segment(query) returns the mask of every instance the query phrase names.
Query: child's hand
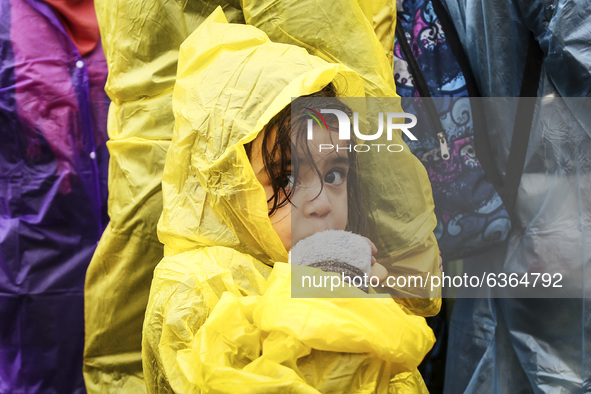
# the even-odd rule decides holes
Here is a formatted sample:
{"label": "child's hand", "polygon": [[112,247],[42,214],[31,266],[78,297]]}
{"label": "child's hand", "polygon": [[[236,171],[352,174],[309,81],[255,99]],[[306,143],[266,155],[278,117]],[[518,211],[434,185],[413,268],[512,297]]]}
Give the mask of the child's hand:
{"label": "child's hand", "polygon": [[370,246],[371,248],[371,254],[372,254],[371,258],[371,262],[372,268],[376,261],[376,260],[374,256],[377,252],[378,251],[376,246],[375,245],[369,238],[361,236]]}
{"label": "child's hand", "polygon": [[374,276],[378,277],[380,283],[385,280],[388,276],[388,272],[386,268],[382,265],[376,262],[376,263],[372,264],[371,271],[371,275],[369,276]]}
{"label": "child's hand", "polygon": [[377,252],[377,248],[373,242],[369,239],[367,237],[363,237],[368,243],[370,245],[372,254],[371,259],[371,271],[370,276],[375,276],[379,278],[379,282],[383,281],[388,277],[388,272],[386,268],[382,265],[377,262],[374,256]]}

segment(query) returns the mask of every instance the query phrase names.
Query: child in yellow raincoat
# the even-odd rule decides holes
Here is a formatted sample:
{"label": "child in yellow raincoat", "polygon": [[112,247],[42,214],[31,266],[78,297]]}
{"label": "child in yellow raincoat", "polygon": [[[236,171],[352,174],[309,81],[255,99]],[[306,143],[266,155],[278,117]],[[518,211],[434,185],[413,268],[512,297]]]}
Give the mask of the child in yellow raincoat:
{"label": "child in yellow raincoat", "polygon": [[[434,337],[423,318],[410,314],[392,299],[328,298],[291,298],[288,252],[293,234],[280,231],[282,212],[291,206],[281,199],[281,190],[290,194],[285,182],[274,189],[263,156],[262,142],[278,137],[267,124],[296,97],[314,94],[331,85],[341,94],[353,97],[364,96],[363,83],[356,73],[341,65],[328,63],[295,46],[271,42],[263,32],[251,26],[228,24],[219,8],[182,44],[173,101],[175,129],[163,176],[164,209],[159,225],[159,236],[165,247],[165,257],[155,270],[144,324],[142,356],[146,386],[151,393],[228,392],[418,392],[427,391],[416,368],[434,342]],[[342,176],[350,169],[340,167],[341,172],[321,169],[325,186],[343,204]],[[359,289],[344,287],[335,294],[349,297]],[[336,218],[335,230],[344,228],[343,217]],[[326,215],[316,206],[315,215]]]}

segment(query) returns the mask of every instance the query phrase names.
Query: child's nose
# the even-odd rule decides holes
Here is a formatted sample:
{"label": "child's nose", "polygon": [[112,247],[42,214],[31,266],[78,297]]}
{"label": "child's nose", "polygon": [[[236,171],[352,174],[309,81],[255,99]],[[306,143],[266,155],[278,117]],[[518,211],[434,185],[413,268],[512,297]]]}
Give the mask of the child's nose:
{"label": "child's nose", "polygon": [[304,215],[308,217],[316,217],[321,218],[327,216],[332,210],[332,206],[325,187],[321,189],[317,189],[315,193],[310,193],[308,202],[307,200],[304,207]]}

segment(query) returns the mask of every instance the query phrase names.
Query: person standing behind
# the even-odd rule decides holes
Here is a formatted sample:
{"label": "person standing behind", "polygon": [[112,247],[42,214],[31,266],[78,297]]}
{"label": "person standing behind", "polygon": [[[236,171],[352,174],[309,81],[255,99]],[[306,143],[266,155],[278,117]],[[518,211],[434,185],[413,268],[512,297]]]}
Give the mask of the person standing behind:
{"label": "person standing behind", "polygon": [[0,44],[2,63],[0,72],[0,393],[35,392],[80,393],[85,391],[81,370],[84,339],[83,293],[85,273],[108,218],[106,213],[108,160],[106,124],[109,100],[104,91],[107,70],[92,0],[72,1],[9,0],[0,2]]}

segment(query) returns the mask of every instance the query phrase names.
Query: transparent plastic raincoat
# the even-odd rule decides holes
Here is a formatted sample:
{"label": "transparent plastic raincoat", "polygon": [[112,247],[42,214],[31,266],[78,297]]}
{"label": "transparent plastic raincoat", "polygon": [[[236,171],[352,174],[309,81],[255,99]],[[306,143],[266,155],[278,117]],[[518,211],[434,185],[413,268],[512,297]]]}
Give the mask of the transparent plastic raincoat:
{"label": "transparent plastic raincoat", "polygon": [[[116,8],[97,0],[97,12],[110,72],[106,89],[112,99],[109,122],[111,162],[109,211],[111,220],[88,270],[85,294],[86,341],[84,366],[87,389],[91,392],[144,389],[140,352],[141,328],[154,267],[162,258],[163,250],[156,233],[156,222],[163,212],[160,240],[165,243],[167,256],[198,249],[209,244],[195,241],[196,220],[210,225],[211,212],[205,209],[201,215],[184,215],[168,220],[172,205],[162,208],[161,180],[165,154],[169,147],[173,124],[171,97],[176,78],[179,46],[214,9],[217,3],[153,2],[119,1]],[[348,94],[394,97],[394,85],[387,46],[393,39],[394,6],[386,2],[362,2],[340,0],[329,3],[293,1],[220,3],[229,22],[253,24],[265,32],[271,41],[295,44],[328,61],[346,64],[360,76],[363,83]],[[392,271],[437,275],[438,252],[432,231],[435,225],[431,192],[424,168],[408,151],[400,155],[401,163],[391,169],[392,177],[386,186],[377,172],[363,181],[386,190],[375,203],[381,210],[381,220],[388,230],[376,241],[382,254],[380,260]],[[253,294],[262,294],[272,263],[286,260],[285,250],[268,239],[261,246],[259,240],[270,236],[266,231],[240,239],[242,244],[253,244],[248,250],[237,250],[263,263],[255,265],[261,272]],[[399,301],[415,314],[425,316],[436,314],[440,306],[439,292],[398,293],[409,299]],[[227,216],[224,224],[230,228],[200,228],[200,237],[229,236],[233,216]],[[225,70],[238,65],[221,64],[218,70]],[[248,132],[259,131],[264,124],[262,117],[259,125]],[[239,242],[236,238],[228,247],[236,248]],[[269,93],[278,94],[269,83]],[[207,58],[215,59],[213,50]],[[200,50],[200,42],[192,50]],[[365,163],[370,168],[377,163]]]}
{"label": "transparent plastic raincoat", "polygon": [[[503,2],[477,0],[463,1],[445,0],[483,95],[492,97],[519,96],[530,34],[536,39],[543,53],[543,64],[532,128],[517,200],[516,213],[518,217],[507,245],[489,254],[464,261],[464,267],[512,272],[565,272],[563,286],[574,298],[556,299],[519,299],[503,298],[457,299],[451,321],[446,377],[446,392],[489,393],[523,392],[568,393],[591,391],[591,340],[589,290],[591,255],[591,124],[589,115],[591,88],[591,10],[586,0],[514,1]],[[496,127],[489,136],[495,156],[497,169],[503,175],[506,171],[516,107],[499,106],[499,111],[489,113],[502,127]]]}
{"label": "transparent plastic raincoat", "polygon": [[[426,390],[416,368],[433,343],[434,338],[424,319],[409,313],[391,298],[367,299],[349,298],[319,299],[317,294],[310,294],[310,298],[292,298],[287,254],[268,217],[265,193],[251,167],[242,144],[253,140],[266,123],[295,97],[313,93],[332,81],[345,96],[363,96],[363,83],[356,73],[341,65],[327,63],[296,46],[274,43],[258,28],[228,23],[219,8],[181,46],[173,103],[175,128],[163,175],[164,210],[159,226],[159,235],[165,246],[165,257],[155,270],[143,330],[143,358],[145,381],[149,392],[235,392],[248,390],[262,392],[403,392],[413,393]],[[355,297],[356,288],[342,289],[342,297]]]}

